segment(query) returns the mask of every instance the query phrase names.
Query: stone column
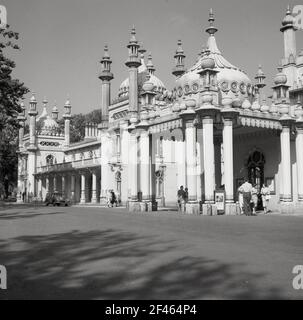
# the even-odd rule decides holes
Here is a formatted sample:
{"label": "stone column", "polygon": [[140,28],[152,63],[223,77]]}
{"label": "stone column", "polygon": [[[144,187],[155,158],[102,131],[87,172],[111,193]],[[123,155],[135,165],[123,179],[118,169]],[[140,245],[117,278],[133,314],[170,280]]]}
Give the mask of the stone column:
{"label": "stone column", "polygon": [[66,188],[65,179],[65,175],[63,174],[61,178],[62,180],[62,192],[61,190],[63,196],[64,195],[66,194],[65,186]]}
{"label": "stone column", "polygon": [[86,200],[85,194],[86,180],[85,172],[81,172],[81,193],[80,204],[85,204]]}
{"label": "stone column", "polygon": [[213,129],[213,118],[210,116],[206,116],[202,118],[203,128],[203,146],[204,166],[205,188],[205,203],[211,204],[214,203],[215,176],[214,169],[214,152]]}
{"label": "stone column", "polygon": [[236,206],[234,202],[234,184],[233,161],[233,121],[237,116],[237,112],[231,109],[223,109],[221,113],[222,115],[224,127],[223,130],[223,147],[224,169],[224,182],[226,197],[226,202],[225,206],[226,212],[224,212],[228,215],[237,213]]}
{"label": "stone column", "polygon": [[298,119],[296,122],[296,154],[297,174],[298,194],[298,201],[303,204],[303,119]]}
{"label": "stone column", "polygon": [[57,179],[56,175],[54,175],[53,180],[53,192],[56,192],[57,190]]}
{"label": "stone column", "polygon": [[128,180],[130,192],[130,198],[128,202],[128,207],[130,211],[138,211],[140,210],[140,206],[138,202],[138,177],[137,173],[138,167],[138,148],[137,137],[134,131],[130,134],[129,155],[129,178]]}
{"label": "stone column", "polygon": [[72,174],[71,177],[71,202],[74,202],[75,200],[75,174]]}
{"label": "stone column", "polygon": [[48,194],[50,192],[49,187],[49,176],[46,176],[45,180],[46,178],[46,193]]}
{"label": "stone column", "polygon": [[140,154],[141,158],[140,167],[140,183],[142,195],[142,199],[143,203],[141,205],[141,211],[152,211],[151,204],[150,181],[150,144],[149,146],[150,139],[149,134],[147,130],[142,130],[140,140]]}
{"label": "stone column", "polygon": [[188,203],[186,203],[186,213],[193,214],[199,214],[199,204],[197,200],[197,171],[196,173],[197,166],[196,159],[197,155],[196,146],[196,128],[194,124],[194,119],[187,119],[185,126],[186,126],[185,130],[186,150],[186,165],[187,163],[186,172],[187,177],[188,197]]}
{"label": "stone column", "polygon": [[96,202],[97,204],[97,179],[96,172],[94,171],[92,171],[92,195],[91,202],[95,204]]}
{"label": "stone column", "polygon": [[281,149],[281,159],[282,175],[282,179],[283,185],[282,192],[280,192],[280,200],[283,202],[292,202],[291,173],[291,167],[290,144],[290,130],[292,122],[289,118],[281,120],[282,127],[282,131],[280,135]]}
{"label": "stone column", "polygon": [[37,196],[38,200],[42,200],[43,196],[42,195],[42,177],[40,176],[38,177],[37,178]]}

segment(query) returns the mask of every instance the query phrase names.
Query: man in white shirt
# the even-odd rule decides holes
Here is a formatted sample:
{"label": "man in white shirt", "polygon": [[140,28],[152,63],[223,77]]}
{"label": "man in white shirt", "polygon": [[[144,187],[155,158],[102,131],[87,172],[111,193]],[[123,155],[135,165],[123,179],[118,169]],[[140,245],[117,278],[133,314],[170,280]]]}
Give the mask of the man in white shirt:
{"label": "man in white shirt", "polygon": [[243,192],[243,204],[244,214],[251,217],[252,213],[250,205],[251,198],[252,184],[249,183],[247,179],[246,179],[244,183],[240,187]]}

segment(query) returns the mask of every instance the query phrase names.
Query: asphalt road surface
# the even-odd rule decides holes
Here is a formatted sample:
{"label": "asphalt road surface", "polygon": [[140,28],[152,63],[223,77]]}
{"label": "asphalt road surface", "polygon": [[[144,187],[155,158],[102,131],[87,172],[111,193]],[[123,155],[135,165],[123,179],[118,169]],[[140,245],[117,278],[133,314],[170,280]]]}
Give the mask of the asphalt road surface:
{"label": "asphalt road surface", "polygon": [[6,266],[8,277],[8,290],[0,290],[0,299],[281,299],[303,299],[303,290],[294,290],[292,283],[294,276],[292,272],[295,265],[303,265],[303,216],[261,215],[256,217],[236,216],[189,216],[171,212],[143,213],[130,213],[123,209],[114,209],[83,207],[47,207],[12,206],[0,208],[0,265]]}

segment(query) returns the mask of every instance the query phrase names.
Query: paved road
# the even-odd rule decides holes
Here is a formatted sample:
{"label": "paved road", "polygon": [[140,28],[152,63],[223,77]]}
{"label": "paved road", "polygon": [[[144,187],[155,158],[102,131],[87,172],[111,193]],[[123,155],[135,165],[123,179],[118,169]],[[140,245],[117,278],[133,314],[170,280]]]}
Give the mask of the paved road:
{"label": "paved road", "polygon": [[8,291],[0,290],[0,299],[16,298],[21,299],[81,299],[253,299],[280,298],[303,299],[303,290],[297,291],[292,288],[293,270],[294,265],[303,265],[303,217],[277,216],[278,215],[253,217],[237,216],[187,216],[169,212],[149,213],[129,213],[121,209],[107,209],[83,207],[61,208],[23,207],[0,208],[0,264],[6,265],[8,273]]}

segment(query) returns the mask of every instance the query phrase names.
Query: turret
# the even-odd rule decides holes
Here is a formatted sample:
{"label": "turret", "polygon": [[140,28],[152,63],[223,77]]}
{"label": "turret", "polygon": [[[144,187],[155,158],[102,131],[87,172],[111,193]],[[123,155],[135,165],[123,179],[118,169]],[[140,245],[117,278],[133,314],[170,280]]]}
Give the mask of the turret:
{"label": "turret", "polygon": [[112,61],[109,55],[107,46],[105,46],[104,49],[104,53],[103,57],[100,62],[102,66],[102,70],[100,74],[99,78],[102,82],[101,87],[101,127],[103,128],[107,128],[108,126],[108,110],[110,103],[110,82],[114,77],[111,71],[111,67]]}
{"label": "turret", "polygon": [[57,106],[56,105],[56,101],[55,104],[52,110],[52,120],[53,118],[56,122],[58,120],[58,116],[59,112]]}
{"label": "turret", "polygon": [[69,99],[66,100],[64,107],[64,112],[63,116],[65,127],[64,131],[65,141],[65,147],[69,147],[70,143],[70,127],[71,109],[71,104]]}
{"label": "turret", "polygon": [[129,51],[129,55],[127,60],[125,64],[129,69],[129,101],[130,121],[132,124],[136,123],[138,119],[138,68],[141,64],[140,57],[139,59],[138,52],[139,46],[138,42],[135,37],[136,33],[135,31],[135,27],[133,27],[131,33],[131,37],[129,43],[127,47]]}
{"label": "turret", "polygon": [[296,29],[295,24],[295,19],[291,13],[290,6],[288,6],[286,14],[282,22],[282,26],[280,30],[283,34],[284,38],[284,60],[285,58],[283,65],[289,64],[288,63],[293,61],[296,56],[296,40],[295,33]]}
{"label": "turret", "polygon": [[37,103],[34,92],[30,100],[30,108],[28,114],[30,118],[29,130],[30,140],[29,150],[35,150],[36,148],[36,117],[38,113],[36,109],[37,107]]}
{"label": "turret", "polygon": [[260,64],[257,73],[255,77],[256,82],[255,87],[258,89],[259,101],[257,102],[261,103],[261,99],[263,99],[263,93],[262,89],[266,86],[265,81],[266,76],[265,75],[262,69],[261,65]]}
{"label": "turret", "polygon": [[182,43],[181,40],[178,40],[178,46],[176,52],[174,56],[175,60],[175,66],[173,69],[172,74],[177,77],[182,75],[186,71],[185,69],[185,65],[184,61],[186,56],[185,57],[184,51],[182,47]]}
{"label": "turret", "polygon": [[148,56],[148,60],[146,66],[149,73],[149,75],[154,75],[155,70],[156,70],[153,64],[152,60],[152,56],[150,53]]}
{"label": "turret", "polygon": [[20,106],[22,110],[21,111],[18,115],[19,126],[19,149],[22,148],[23,144],[24,131],[24,127],[26,119],[25,112],[25,106],[23,102],[21,102]]}

